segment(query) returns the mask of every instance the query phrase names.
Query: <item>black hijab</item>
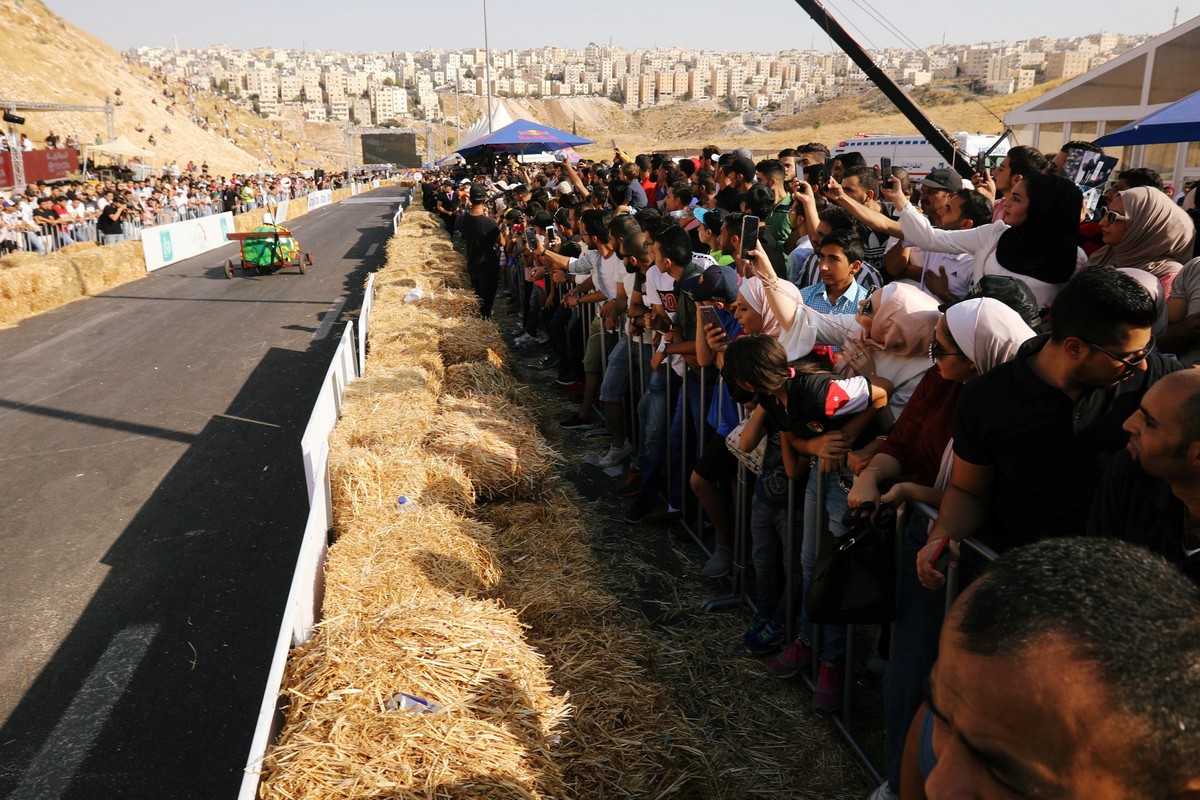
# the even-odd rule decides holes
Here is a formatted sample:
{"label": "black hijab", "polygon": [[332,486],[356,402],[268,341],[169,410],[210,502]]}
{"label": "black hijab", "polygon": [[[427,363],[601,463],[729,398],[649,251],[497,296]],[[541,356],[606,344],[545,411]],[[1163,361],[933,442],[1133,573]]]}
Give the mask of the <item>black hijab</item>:
{"label": "black hijab", "polygon": [[1077,265],[1077,241],[1083,200],[1081,190],[1067,179],[1057,176],[1035,174],[1024,178],[1021,184],[1028,197],[1028,211],[1024,222],[1005,231],[997,243],[996,256],[1000,265],[1011,272],[1053,284],[1065,283],[1073,274]]}

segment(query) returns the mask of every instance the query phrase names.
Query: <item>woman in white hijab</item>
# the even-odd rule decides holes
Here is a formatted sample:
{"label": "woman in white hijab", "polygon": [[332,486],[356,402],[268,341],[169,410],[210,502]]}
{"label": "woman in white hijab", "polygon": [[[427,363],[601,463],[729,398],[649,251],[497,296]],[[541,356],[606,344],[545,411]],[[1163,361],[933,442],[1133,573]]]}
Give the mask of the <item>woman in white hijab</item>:
{"label": "woman in white hijab", "polygon": [[[917,579],[916,557],[928,543],[928,527],[922,515],[913,514],[902,536],[901,577],[891,656],[884,675],[885,744],[888,757],[898,763],[908,725],[923,697],[923,686],[937,654],[937,641],[945,606],[945,595],[922,588]],[[952,305],[938,323],[928,355],[945,381],[967,383],[1015,356],[1022,344],[1036,334],[1011,307],[991,298],[977,298]],[[913,403],[913,411],[928,410],[919,421],[902,417],[883,451],[875,455],[856,479],[849,498],[853,507],[881,499],[885,502],[921,501],[937,507],[948,476],[947,455],[952,453],[952,443],[946,442],[936,488],[912,482],[898,483],[879,499],[878,483],[914,471],[929,475],[939,442],[917,441],[899,432],[916,422],[922,425],[920,436],[949,437],[957,395],[942,404]],[[925,467],[906,462],[920,458]],[[901,439],[910,440],[907,447],[898,447]],[[937,379],[932,370],[926,381]]]}
{"label": "woman in white hijab", "polygon": [[[1013,359],[1024,342],[1036,334],[1013,309],[997,300],[990,298],[976,298],[950,306],[937,326],[930,356],[946,379],[966,383],[986,373],[996,366]],[[902,502],[906,500],[919,500],[935,507],[939,506],[942,494],[949,481],[953,450],[953,439],[946,445],[939,474],[934,487],[924,487],[911,483],[898,483],[881,498],[884,502]]]}
{"label": "woman in white hijab", "polygon": [[1165,294],[1162,282],[1151,273],[1144,269],[1131,267],[1119,267],[1118,271],[1126,274],[1133,278],[1148,292],[1155,302],[1158,313],[1158,317],[1152,327],[1151,334],[1156,338],[1162,335],[1168,324],[1168,314]]}

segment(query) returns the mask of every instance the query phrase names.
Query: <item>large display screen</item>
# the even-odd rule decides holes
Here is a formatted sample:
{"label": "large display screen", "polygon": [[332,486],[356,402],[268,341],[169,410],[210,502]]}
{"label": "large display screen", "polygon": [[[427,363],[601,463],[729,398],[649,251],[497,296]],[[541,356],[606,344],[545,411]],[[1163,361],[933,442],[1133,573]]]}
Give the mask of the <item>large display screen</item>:
{"label": "large display screen", "polygon": [[380,134],[362,135],[361,142],[363,163],[367,165],[376,164],[393,164],[403,167],[421,167],[421,161],[417,154],[415,133],[397,133],[395,134]]}

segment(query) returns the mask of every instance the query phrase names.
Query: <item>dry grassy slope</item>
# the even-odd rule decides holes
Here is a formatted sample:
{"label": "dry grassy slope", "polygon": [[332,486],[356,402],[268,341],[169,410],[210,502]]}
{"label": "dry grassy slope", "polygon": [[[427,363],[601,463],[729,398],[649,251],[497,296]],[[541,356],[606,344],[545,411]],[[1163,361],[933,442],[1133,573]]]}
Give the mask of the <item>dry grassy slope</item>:
{"label": "dry grassy slope", "polygon": [[[162,87],[153,81],[148,70],[127,62],[117,51],[58,17],[39,0],[22,0],[21,5],[11,2],[0,3],[0,26],[7,46],[0,48],[0,95],[11,99],[64,104],[100,105],[120,87],[123,104],[115,111],[116,132],[145,147],[151,131],[158,139],[156,164],[207,160],[213,172],[220,174],[266,168],[265,151],[257,136],[239,138],[238,147],[214,132],[206,131],[190,122],[187,101],[177,97],[176,115],[167,114],[161,93]],[[297,158],[315,159],[334,167],[344,164],[344,146],[319,151],[309,144],[302,125],[263,120],[212,95],[203,94],[194,100],[197,114],[215,120],[219,109],[229,109],[230,128],[253,129],[279,127],[302,146],[298,151],[275,140],[270,144],[278,166],[289,166]],[[28,121],[22,130],[37,143],[51,130],[62,136],[73,133],[85,144],[93,141],[97,132],[104,133],[106,122],[103,113],[69,112],[22,112]],[[162,132],[164,124],[173,130],[169,135]],[[146,130],[140,134],[135,129],[139,124]]]}
{"label": "dry grassy slope", "polygon": [[[574,120],[579,134],[595,140],[598,144],[579,149],[585,155],[600,159],[611,155],[610,142],[614,137],[622,148],[631,153],[661,150],[698,150],[710,142],[728,148],[744,145],[759,153],[771,153],[809,141],[832,142],[863,132],[915,133],[915,129],[878,90],[874,90],[821,104],[799,115],[776,120],[761,130],[748,130],[740,124],[739,116],[712,102],[681,103],[654,107],[631,113],[607,99],[589,98],[549,100],[504,100],[511,112],[569,131]],[[973,99],[961,91],[939,89],[921,90],[915,96],[932,120],[949,132],[964,131],[998,134],[1004,129],[1001,120],[1007,112],[1062,84],[1054,81],[1013,95]],[[461,117],[464,130],[482,113],[485,103],[480,97],[461,97]],[[453,120],[455,99],[453,95],[443,96],[443,107]]]}
{"label": "dry grassy slope", "polygon": [[[0,49],[0,95],[8,98],[53,103],[99,105],[119,87],[123,103],[115,113],[116,132],[145,147],[150,132],[157,138],[156,163],[206,161],[217,175],[267,168],[267,149],[274,153],[276,169],[294,166],[300,160],[314,160],[335,169],[345,164],[345,146],[340,124],[304,123],[291,108],[285,117],[265,121],[206,92],[190,100],[177,99],[177,115],[167,114],[161,87],[144,67],[126,62],[113,48],[62,20],[38,0],[0,3],[0,30],[4,30],[6,47]],[[713,103],[693,103],[662,106],[631,113],[605,98],[570,98],[539,100],[506,100],[514,114],[593,138],[598,144],[582,151],[588,156],[605,157],[613,138],[629,153],[680,148],[695,150],[712,141],[725,147],[744,145],[763,153],[811,140],[833,141],[863,130],[909,132],[912,127],[874,92],[822,105],[812,111],[773,124],[771,131],[747,131],[732,114]],[[26,134],[39,143],[50,130],[89,142],[106,129],[103,113],[67,112],[27,112]],[[977,103],[953,99],[929,109],[935,120],[948,130],[1000,131],[999,123]],[[237,136],[236,145],[189,122],[190,111],[215,121],[220,111],[228,109],[230,128],[251,131],[251,136]],[[987,100],[998,115],[1048,89],[1042,85],[1029,93]],[[462,96],[460,114],[464,128],[481,115],[484,99]],[[456,101],[452,93],[441,94],[442,108],[453,121]],[[436,129],[435,142],[454,137],[454,124]],[[283,141],[260,133],[260,129],[281,130]]]}

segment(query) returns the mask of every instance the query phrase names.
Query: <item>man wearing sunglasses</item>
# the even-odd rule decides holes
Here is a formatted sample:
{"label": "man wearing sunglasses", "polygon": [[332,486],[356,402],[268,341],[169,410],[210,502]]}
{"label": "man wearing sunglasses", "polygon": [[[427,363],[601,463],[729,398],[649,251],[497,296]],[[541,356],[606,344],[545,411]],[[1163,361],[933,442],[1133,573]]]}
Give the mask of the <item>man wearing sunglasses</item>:
{"label": "man wearing sunglasses", "polygon": [[1159,378],[1183,366],[1154,352],[1150,329],[1157,316],[1155,303],[1136,281],[1112,268],[1096,267],[1079,274],[1065,286],[1051,308],[1051,333],[1029,340],[1016,358],[965,386],[955,415],[953,472],[928,544],[918,555],[917,576],[928,589],[940,586],[945,577],[931,562],[942,536],[957,541],[976,535],[999,552],[1052,536],[1084,534],[1091,503],[1107,460],[1124,447],[1129,437],[1121,425],[1139,406],[1148,388]]}

